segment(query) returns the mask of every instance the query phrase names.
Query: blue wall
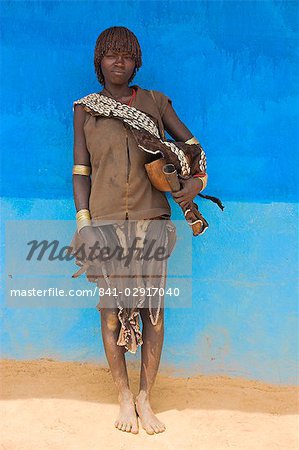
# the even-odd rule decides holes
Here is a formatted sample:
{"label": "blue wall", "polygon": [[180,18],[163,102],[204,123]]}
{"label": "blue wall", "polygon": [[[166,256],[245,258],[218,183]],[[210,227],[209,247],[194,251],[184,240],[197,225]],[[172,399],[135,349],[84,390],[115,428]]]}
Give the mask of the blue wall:
{"label": "blue wall", "polygon": [[[143,87],[160,90],[170,97],[179,116],[200,140],[207,153],[209,182],[206,192],[221,197],[226,207],[224,213],[206,201],[200,204],[211,226],[204,236],[193,239],[193,308],[182,311],[168,310],[165,344],[162,363],[184,373],[223,373],[280,382],[295,382],[296,354],[296,262],[298,186],[297,182],[298,150],[298,46],[298,3],[285,1],[231,2],[153,2],[67,2],[1,2],[2,21],[4,25],[1,54],[2,67],[1,100],[3,114],[1,118],[2,166],[1,193],[3,200],[5,219],[73,219],[71,175],[72,159],[72,102],[83,95],[101,90],[93,70],[93,51],[96,38],[104,28],[114,25],[126,25],[138,36],[143,52],[143,66],[133,82]],[[62,310],[11,309],[3,305],[2,314],[5,327],[2,344],[3,356],[22,358],[49,356],[65,359],[85,360],[105,358],[99,336],[97,311],[81,309],[68,311]],[[179,320],[181,333],[173,333],[173,327]],[[180,217],[174,204],[174,218]]]}

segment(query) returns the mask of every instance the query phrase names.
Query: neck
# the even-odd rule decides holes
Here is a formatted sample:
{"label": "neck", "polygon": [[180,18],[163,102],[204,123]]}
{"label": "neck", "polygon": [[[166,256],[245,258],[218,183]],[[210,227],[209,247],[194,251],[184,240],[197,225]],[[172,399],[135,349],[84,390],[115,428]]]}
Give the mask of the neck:
{"label": "neck", "polygon": [[132,93],[132,91],[127,84],[121,85],[117,85],[107,82],[106,82],[104,86],[104,87],[113,97],[118,98],[130,96]]}

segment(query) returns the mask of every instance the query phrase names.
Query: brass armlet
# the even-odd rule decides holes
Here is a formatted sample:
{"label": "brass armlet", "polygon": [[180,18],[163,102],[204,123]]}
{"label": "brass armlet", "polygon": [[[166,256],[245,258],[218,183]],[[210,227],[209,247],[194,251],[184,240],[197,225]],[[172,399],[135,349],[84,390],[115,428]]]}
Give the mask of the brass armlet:
{"label": "brass armlet", "polygon": [[199,142],[193,135],[193,137],[189,139],[186,141],[185,140],[185,144],[191,145],[194,144],[199,144]]}
{"label": "brass armlet", "polygon": [[91,172],[91,170],[90,166],[80,165],[74,165],[73,168],[73,172],[72,170],[73,175],[82,175],[89,176]]}

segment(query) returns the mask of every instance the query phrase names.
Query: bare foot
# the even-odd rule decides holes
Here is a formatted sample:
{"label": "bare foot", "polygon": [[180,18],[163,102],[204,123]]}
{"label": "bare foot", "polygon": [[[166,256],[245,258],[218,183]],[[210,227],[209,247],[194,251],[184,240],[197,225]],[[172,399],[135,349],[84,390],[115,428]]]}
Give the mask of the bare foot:
{"label": "bare foot", "polygon": [[130,392],[119,395],[118,399],[120,404],[120,408],[119,415],[115,423],[115,427],[122,431],[130,432],[134,434],[138,434],[138,422],[135,408],[133,394]]}
{"label": "bare foot", "polygon": [[148,397],[143,393],[139,393],[136,398],[136,402],[135,403],[137,412],[142,424],[142,426],[148,434],[151,434],[163,432],[166,429],[165,424],[160,421],[154,414],[151,407]]}

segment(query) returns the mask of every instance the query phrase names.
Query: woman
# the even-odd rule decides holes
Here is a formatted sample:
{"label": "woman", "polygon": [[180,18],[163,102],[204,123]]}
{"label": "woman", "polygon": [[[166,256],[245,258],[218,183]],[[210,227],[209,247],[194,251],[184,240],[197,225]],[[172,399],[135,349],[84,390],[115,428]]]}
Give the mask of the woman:
{"label": "woman", "polygon": [[[78,230],[72,244],[77,250],[82,242],[91,248],[96,241],[102,244],[123,243],[126,247],[132,237],[138,236],[144,244],[148,231],[165,245],[171,254],[175,241],[175,231],[170,220],[171,210],[165,194],[154,187],[149,180],[144,166],[155,158],[155,153],[140,150],[135,134],[137,123],[164,138],[164,128],[175,140],[183,142],[195,140],[191,132],[178,117],[169,98],[159,91],[148,91],[130,83],[141,66],[141,50],[136,36],[125,27],[111,27],[101,33],[96,42],[94,61],[96,74],[103,87],[101,92],[84,97],[74,103],[74,164],[73,177],[74,197],[77,213]],[[115,426],[120,430],[134,433],[138,432],[137,414],[148,435],[165,431],[165,425],[155,416],[150,403],[150,394],[159,366],[164,334],[164,311],[160,304],[156,309],[155,321],[150,308],[132,304],[127,308],[121,303],[121,299],[116,300],[115,307],[110,307],[115,299],[104,294],[98,306],[101,316],[101,325],[104,347],[109,366],[118,391],[120,410]],[[141,362],[140,389],[135,401],[129,385],[125,356],[127,350],[134,352],[141,343]],[[184,208],[203,188],[203,179],[191,177],[183,182],[183,189],[173,194],[174,200]],[[99,287],[104,278],[107,283],[114,279],[111,274],[120,270],[114,263],[84,265],[89,281],[98,281]],[[137,113],[135,125],[130,120],[129,112]],[[166,265],[160,267],[163,287]],[[139,313],[143,324],[142,335],[139,329]],[[122,264],[121,268],[127,275],[130,270]],[[158,234],[154,224],[160,226]],[[104,219],[106,228],[101,226]],[[121,221],[115,226],[114,221]]]}

